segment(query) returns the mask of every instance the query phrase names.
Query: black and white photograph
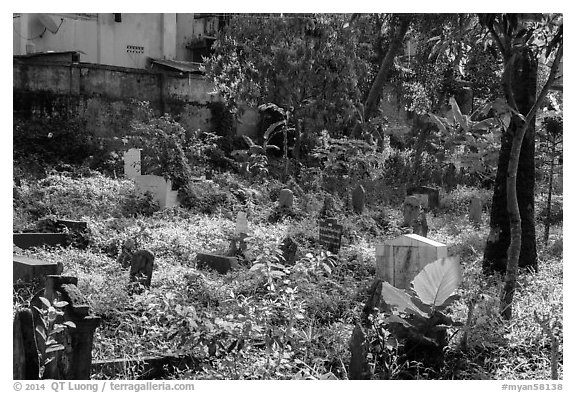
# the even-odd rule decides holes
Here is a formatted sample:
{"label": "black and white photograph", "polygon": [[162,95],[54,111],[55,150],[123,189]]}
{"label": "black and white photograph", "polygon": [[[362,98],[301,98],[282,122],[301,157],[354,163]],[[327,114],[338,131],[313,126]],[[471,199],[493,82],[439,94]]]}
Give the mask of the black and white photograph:
{"label": "black and white photograph", "polygon": [[[194,3],[179,8],[193,13],[13,13],[12,227],[13,247],[13,391],[209,390],[201,381],[321,381],[323,385],[301,382],[288,388],[314,391],[335,381],[387,381],[400,390],[418,381],[492,381],[487,391],[564,390],[563,290],[563,13],[439,12],[323,12],[194,12]],[[255,388],[269,392],[275,384]],[[386,11],[386,3],[372,9]]]}

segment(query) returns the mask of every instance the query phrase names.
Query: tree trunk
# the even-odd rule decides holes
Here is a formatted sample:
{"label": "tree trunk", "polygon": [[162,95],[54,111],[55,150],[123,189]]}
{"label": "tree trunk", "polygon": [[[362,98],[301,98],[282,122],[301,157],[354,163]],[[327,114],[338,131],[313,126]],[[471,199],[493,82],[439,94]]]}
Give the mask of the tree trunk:
{"label": "tree trunk", "polygon": [[[507,187],[507,205],[510,217],[510,228],[511,240],[507,264],[505,282],[500,307],[500,312],[504,319],[511,319],[512,315],[512,305],[517,279],[517,273],[521,256],[521,248],[523,248],[524,243],[522,227],[523,221],[520,210],[517,189],[517,175],[521,174],[520,169],[521,150],[525,136],[530,128],[534,129],[534,124],[535,114],[542,102],[555,76],[562,53],[562,46],[560,46],[551,68],[550,75],[538,98],[534,102],[525,120],[521,119],[522,126],[515,133],[513,137],[512,145],[508,170]],[[521,58],[521,70],[530,70],[532,67],[537,68],[537,62],[533,65],[532,63],[534,59],[531,54],[529,49],[525,49]],[[515,123],[518,123],[518,116],[515,116]],[[534,182],[534,177],[532,177],[532,185]],[[531,79],[527,81],[531,85]],[[532,220],[534,216],[532,208]]]}
{"label": "tree trunk", "polygon": [[[496,272],[502,273],[506,272],[510,242],[510,219],[507,201],[508,197],[507,188],[508,169],[514,136],[522,129],[524,122],[518,117],[514,116],[507,131],[502,136],[501,143],[490,221],[490,232],[484,252],[483,269],[485,273],[490,274]],[[535,152],[535,120],[531,119],[521,144],[521,149],[519,154],[516,184],[517,199],[521,221],[521,248],[519,258],[519,267],[531,267],[537,271],[535,226],[534,215],[534,198],[535,176],[534,158]],[[525,50],[511,66],[513,70],[512,81],[512,91],[520,113],[527,115],[536,101],[537,61],[529,50]]]}
{"label": "tree trunk", "polygon": [[369,93],[364,105],[364,122],[367,122],[375,113],[382,91],[384,85],[392,68],[394,59],[396,55],[401,48],[404,38],[408,30],[411,20],[411,16],[407,15],[402,15],[397,17],[398,24],[395,29],[392,35],[391,40],[377,75],[372,85]]}
{"label": "tree trunk", "polygon": [[548,189],[547,202],[546,215],[546,219],[544,235],[544,242],[546,246],[548,245],[550,225],[551,219],[551,203],[553,184],[554,171],[555,155],[555,145],[553,145],[552,155],[552,159],[550,163],[549,180]]}

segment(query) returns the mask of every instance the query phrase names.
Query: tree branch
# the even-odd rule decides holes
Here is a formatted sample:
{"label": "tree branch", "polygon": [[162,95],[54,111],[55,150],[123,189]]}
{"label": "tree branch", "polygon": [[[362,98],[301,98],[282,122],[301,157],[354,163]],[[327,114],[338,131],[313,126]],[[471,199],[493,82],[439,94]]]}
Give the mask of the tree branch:
{"label": "tree branch", "polygon": [[561,42],[553,62],[550,72],[549,76],[538,97],[535,103],[528,114],[525,119],[525,128],[532,119],[541,105],[545,98],[551,86],[555,79],[555,76],[558,70],[560,62],[563,56],[563,42]]}

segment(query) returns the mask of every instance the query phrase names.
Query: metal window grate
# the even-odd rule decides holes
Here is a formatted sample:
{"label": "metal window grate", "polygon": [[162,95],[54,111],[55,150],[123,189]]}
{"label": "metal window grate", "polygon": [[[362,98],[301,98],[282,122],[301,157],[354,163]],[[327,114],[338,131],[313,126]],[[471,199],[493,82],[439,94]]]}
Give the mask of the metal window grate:
{"label": "metal window grate", "polygon": [[144,47],[142,46],[131,45],[127,45],[126,48],[126,52],[128,53],[143,54],[144,52]]}

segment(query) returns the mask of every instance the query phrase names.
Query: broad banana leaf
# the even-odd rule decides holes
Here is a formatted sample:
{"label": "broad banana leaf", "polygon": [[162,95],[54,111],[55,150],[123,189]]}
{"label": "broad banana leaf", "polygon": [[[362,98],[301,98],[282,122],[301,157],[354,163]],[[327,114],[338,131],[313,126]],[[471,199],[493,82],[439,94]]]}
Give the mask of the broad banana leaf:
{"label": "broad banana leaf", "polygon": [[428,317],[428,315],[426,314],[415,305],[408,294],[404,290],[396,288],[387,282],[383,282],[382,287],[381,296],[383,301],[392,306],[396,306],[400,312],[410,312],[414,314],[418,315],[422,317]]}
{"label": "broad banana leaf", "polygon": [[412,282],[413,288],[420,299],[423,303],[435,307],[439,307],[443,305],[462,281],[462,271],[457,257],[448,257],[439,259],[425,266],[423,270],[416,276]]}

